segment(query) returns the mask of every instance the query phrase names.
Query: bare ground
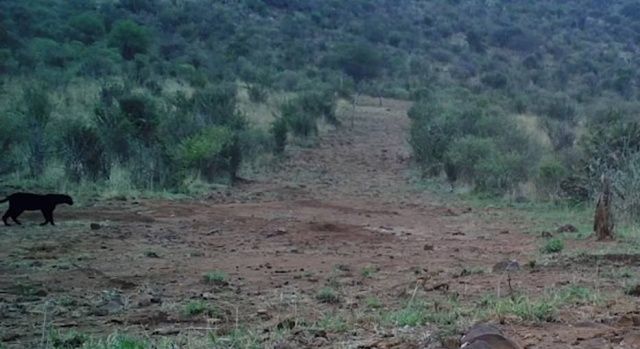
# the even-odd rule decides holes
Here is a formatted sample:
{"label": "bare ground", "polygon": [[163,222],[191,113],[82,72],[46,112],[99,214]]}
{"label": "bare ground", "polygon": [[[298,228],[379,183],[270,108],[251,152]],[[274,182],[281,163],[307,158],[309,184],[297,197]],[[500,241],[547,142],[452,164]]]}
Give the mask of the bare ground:
{"label": "bare ground", "polygon": [[[119,330],[154,339],[169,337],[186,343],[211,331],[223,335],[237,328],[246,329],[262,342],[257,347],[300,348],[433,348],[440,339],[481,318],[494,321],[518,342],[527,348],[640,348],[640,314],[637,298],[623,294],[630,277],[616,272],[626,267],[633,274],[640,261],[634,254],[594,259],[588,256],[569,258],[571,250],[596,248],[596,241],[567,239],[568,245],[559,257],[541,256],[538,222],[524,218],[528,216],[508,209],[470,207],[460,202],[446,202],[411,184],[406,111],[410,104],[386,99],[381,107],[376,100],[363,100],[357,110],[354,129],[346,127],[324,133],[315,148],[292,148],[287,158],[273,164],[274,172],[228,191],[216,192],[201,200],[177,200],[103,201],[76,208],[62,207],[58,213],[59,227],[36,227],[37,215],[26,216],[29,227],[0,228],[0,341],[10,348],[41,346],[43,330],[76,331],[101,337]],[[493,268],[498,261],[517,259],[521,269],[510,274],[513,293],[533,300],[572,286],[588,290],[596,300],[556,306],[553,317],[539,322],[482,305],[488,297],[510,297],[506,274]],[[453,320],[401,327],[397,314],[417,301],[440,317],[457,313]],[[190,301],[212,307],[200,314],[186,314]],[[322,302],[316,295],[326,287],[339,298],[334,302]],[[225,272],[225,280],[205,280],[206,273]],[[90,229],[92,222],[100,223],[100,229]]]}

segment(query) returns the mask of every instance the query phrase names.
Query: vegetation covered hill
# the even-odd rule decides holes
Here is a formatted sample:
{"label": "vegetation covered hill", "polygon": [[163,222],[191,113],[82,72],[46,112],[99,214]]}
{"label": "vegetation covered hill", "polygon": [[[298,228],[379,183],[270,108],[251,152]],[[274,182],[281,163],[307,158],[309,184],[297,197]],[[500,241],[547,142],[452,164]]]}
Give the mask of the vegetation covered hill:
{"label": "vegetation covered hill", "polygon": [[[419,101],[410,114],[413,121],[411,142],[425,175],[446,172],[450,180],[469,183],[476,189],[499,193],[532,193],[557,196],[562,183],[574,198],[588,196],[601,172],[630,173],[639,145],[637,124],[633,117],[638,109],[638,57],[640,5],[633,1],[555,1],[355,0],[351,1],[263,0],[225,1],[201,0],[123,0],[117,1],[7,0],[0,2],[0,70],[2,74],[0,143],[4,154],[0,172],[24,178],[37,177],[54,165],[74,180],[102,181],[123,173],[137,188],[175,187],[194,174],[211,180],[226,172],[234,175],[243,160],[242,155],[266,150],[283,151],[290,131],[301,137],[315,135],[315,121],[322,116],[334,121],[333,108],[336,96],[348,97],[364,93]],[[238,88],[247,89],[253,103],[269,103],[269,95],[294,92],[295,97],[280,107],[270,135],[254,128],[238,110]],[[604,127],[614,121],[618,127]]]}

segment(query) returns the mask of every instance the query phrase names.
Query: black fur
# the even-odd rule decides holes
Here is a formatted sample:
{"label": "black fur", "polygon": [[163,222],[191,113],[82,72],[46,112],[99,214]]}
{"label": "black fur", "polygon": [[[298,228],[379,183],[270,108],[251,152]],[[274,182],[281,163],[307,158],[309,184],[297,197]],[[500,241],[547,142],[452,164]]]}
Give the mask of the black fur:
{"label": "black fur", "polygon": [[64,204],[73,205],[73,201],[70,196],[61,194],[51,194],[43,195],[28,193],[14,193],[2,200],[0,200],[0,203],[9,201],[9,208],[2,218],[4,224],[8,226],[10,225],[7,221],[9,217],[17,224],[21,224],[16,218],[25,211],[33,211],[40,210],[45,218],[45,222],[40,225],[50,224],[55,225],[53,216],[53,212],[58,204]]}

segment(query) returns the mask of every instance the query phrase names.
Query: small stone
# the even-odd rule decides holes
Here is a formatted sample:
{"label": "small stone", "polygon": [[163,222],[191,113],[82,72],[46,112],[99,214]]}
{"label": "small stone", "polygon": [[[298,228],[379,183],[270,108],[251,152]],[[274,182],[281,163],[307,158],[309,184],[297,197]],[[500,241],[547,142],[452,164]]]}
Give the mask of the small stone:
{"label": "small stone", "polygon": [[217,298],[215,294],[210,292],[205,292],[200,296],[204,299],[209,300],[215,299]]}
{"label": "small stone", "polygon": [[578,232],[578,229],[574,226],[570,224],[566,224],[558,228],[557,231],[559,233],[573,233]]}
{"label": "small stone", "polygon": [[553,237],[553,234],[551,232],[547,231],[542,231],[540,235],[543,238],[549,238]]}
{"label": "small stone", "polygon": [[425,244],[423,248],[426,251],[432,251],[434,250],[434,246],[429,244]]}
{"label": "small stone", "polygon": [[520,270],[520,264],[515,260],[504,260],[502,261],[497,263],[493,266],[492,270],[494,273],[511,272]]}
{"label": "small stone", "polygon": [[90,229],[93,230],[97,230],[101,229],[101,225],[98,223],[91,223],[90,225]]}
{"label": "small stone", "polygon": [[263,320],[269,320],[271,317],[267,310],[265,309],[259,309],[257,312],[258,317]]}
{"label": "small stone", "polygon": [[162,335],[160,336],[175,335],[180,333],[179,329],[175,328],[157,328],[159,329],[155,329],[152,333],[154,335]]}

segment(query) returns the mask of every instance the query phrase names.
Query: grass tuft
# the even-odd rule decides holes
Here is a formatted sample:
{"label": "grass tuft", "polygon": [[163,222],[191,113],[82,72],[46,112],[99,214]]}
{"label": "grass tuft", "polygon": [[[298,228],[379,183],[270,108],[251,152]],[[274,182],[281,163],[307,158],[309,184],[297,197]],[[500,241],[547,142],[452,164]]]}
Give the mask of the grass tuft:
{"label": "grass tuft", "polygon": [[203,278],[205,283],[210,284],[219,285],[223,285],[227,284],[228,276],[228,274],[222,271],[215,270],[210,272],[206,273]]}
{"label": "grass tuft", "polygon": [[194,300],[196,301],[191,301],[185,305],[184,312],[186,316],[194,316],[201,315],[214,316],[218,314],[217,309],[212,305],[203,301],[199,300]]}
{"label": "grass tuft", "polygon": [[325,287],[320,290],[316,295],[316,299],[322,303],[335,304],[340,302],[340,298],[336,291],[333,288],[329,287]]}

